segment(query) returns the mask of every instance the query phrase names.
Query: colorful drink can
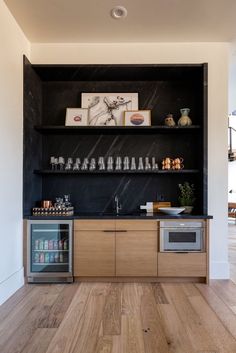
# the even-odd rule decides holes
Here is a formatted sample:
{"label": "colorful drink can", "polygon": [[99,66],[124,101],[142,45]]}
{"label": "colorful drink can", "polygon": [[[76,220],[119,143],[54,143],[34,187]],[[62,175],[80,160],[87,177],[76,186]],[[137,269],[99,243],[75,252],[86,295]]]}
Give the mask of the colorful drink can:
{"label": "colorful drink can", "polygon": [[59,253],[55,253],[55,257],[54,258],[56,263],[60,262],[59,261]]}
{"label": "colorful drink can", "polygon": [[53,240],[49,240],[48,247],[49,250],[53,250]]}
{"label": "colorful drink can", "polygon": [[44,250],[44,241],[43,240],[39,240],[39,248],[40,250]]}
{"label": "colorful drink can", "polygon": [[39,249],[39,240],[37,240],[39,239],[35,240],[35,245],[34,249],[37,250]]}
{"label": "colorful drink can", "polygon": [[64,250],[68,250],[68,240],[65,240],[64,243]]}
{"label": "colorful drink can", "polygon": [[39,258],[40,262],[40,263],[44,263],[44,253],[40,253],[40,260]]}
{"label": "colorful drink can", "polygon": [[39,254],[37,251],[34,255],[34,261],[35,263],[39,263],[40,257],[39,258]]}
{"label": "colorful drink can", "polygon": [[54,253],[50,253],[50,258],[49,259],[50,263],[54,263],[55,260]]}
{"label": "colorful drink can", "polygon": [[49,244],[48,240],[45,240],[44,243],[44,250],[48,250],[48,244],[49,246],[48,242]]}
{"label": "colorful drink can", "polygon": [[63,263],[64,259],[63,253],[60,253],[59,257],[60,261],[60,263]]}
{"label": "colorful drink can", "polygon": [[59,240],[59,247],[58,245],[59,250],[63,250],[63,240]]}
{"label": "colorful drink can", "polygon": [[50,262],[50,258],[49,253],[45,253],[45,260],[44,258],[45,262],[45,263],[49,263]]}

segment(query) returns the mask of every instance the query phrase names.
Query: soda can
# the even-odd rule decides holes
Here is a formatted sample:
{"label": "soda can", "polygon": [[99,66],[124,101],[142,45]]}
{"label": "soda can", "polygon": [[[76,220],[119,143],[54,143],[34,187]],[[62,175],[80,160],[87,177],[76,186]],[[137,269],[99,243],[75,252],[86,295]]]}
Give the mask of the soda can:
{"label": "soda can", "polygon": [[39,263],[40,257],[39,258],[39,254],[37,251],[34,255],[34,261],[35,263]]}
{"label": "soda can", "polygon": [[49,259],[50,263],[54,263],[55,260],[54,253],[50,253],[50,258]]}
{"label": "soda can", "polygon": [[39,240],[39,248],[40,250],[44,250],[44,241],[43,240]]}
{"label": "soda can", "polygon": [[53,250],[53,240],[49,240],[48,247],[49,250]]}
{"label": "soda can", "polygon": [[63,240],[59,240],[59,247],[58,245],[59,249],[59,250],[63,250]]}
{"label": "soda can", "polygon": [[68,250],[68,240],[65,240],[64,243],[64,250]]}
{"label": "soda can", "polygon": [[40,263],[44,263],[44,253],[40,253]]}
{"label": "soda can", "polygon": [[44,250],[48,250],[48,240],[45,240],[44,243]]}
{"label": "soda can", "polygon": [[54,258],[56,263],[60,262],[59,261],[59,253],[55,253],[55,257]]}
{"label": "soda can", "polygon": [[39,239],[35,240],[35,250],[38,250],[39,248],[39,240],[37,240]]}
{"label": "soda can", "polygon": [[44,258],[45,263],[49,263],[50,261],[49,262],[50,258],[49,253],[45,253],[45,260]]}
{"label": "soda can", "polygon": [[53,249],[56,250],[58,249],[58,240],[54,240],[53,243]]}

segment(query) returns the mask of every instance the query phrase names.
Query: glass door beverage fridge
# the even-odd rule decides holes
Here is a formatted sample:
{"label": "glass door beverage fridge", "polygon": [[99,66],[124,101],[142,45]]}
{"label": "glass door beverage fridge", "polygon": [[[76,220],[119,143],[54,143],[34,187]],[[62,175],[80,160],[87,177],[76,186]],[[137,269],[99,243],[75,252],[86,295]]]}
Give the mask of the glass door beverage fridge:
{"label": "glass door beverage fridge", "polygon": [[38,283],[39,282],[73,282],[72,271],[72,221],[70,220],[61,221],[55,220],[28,220],[27,239],[27,272],[28,282]]}

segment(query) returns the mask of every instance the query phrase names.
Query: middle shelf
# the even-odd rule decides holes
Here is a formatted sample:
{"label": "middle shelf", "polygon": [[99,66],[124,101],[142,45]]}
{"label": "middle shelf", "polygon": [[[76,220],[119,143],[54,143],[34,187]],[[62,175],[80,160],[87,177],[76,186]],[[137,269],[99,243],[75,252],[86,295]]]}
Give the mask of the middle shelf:
{"label": "middle shelf", "polygon": [[120,135],[127,134],[148,134],[169,133],[178,133],[185,132],[192,133],[197,131],[201,131],[201,125],[181,126],[177,125],[173,127],[169,127],[164,125],[157,125],[137,127],[135,126],[75,126],[53,125],[35,125],[34,128],[36,131],[42,134],[56,134],[54,135],[75,134],[79,135],[88,134],[86,135],[95,134],[122,134]]}

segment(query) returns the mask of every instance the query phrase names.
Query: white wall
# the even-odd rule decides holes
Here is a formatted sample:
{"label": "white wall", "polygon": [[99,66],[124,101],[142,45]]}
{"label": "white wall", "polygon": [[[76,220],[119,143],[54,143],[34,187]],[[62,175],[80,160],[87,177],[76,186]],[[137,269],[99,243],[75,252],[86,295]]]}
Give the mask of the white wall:
{"label": "white wall", "polygon": [[228,196],[228,201],[236,203],[236,161],[233,161],[228,163],[228,191],[232,190],[232,193],[229,193]]}
{"label": "white wall", "polygon": [[23,70],[23,53],[29,56],[30,50],[29,43],[16,23],[6,6],[4,2],[0,0],[0,89],[0,185],[0,242],[1,246],[0,261],[0,304],[4,301],[20,287],[23,285],[22,248],[22,177],[23,143]]}
{"label": "white wall", "polygon": [[208,107],[209,121],[209,173],[208,180],[209,190],[208,194],[209,202],[209,214],[213,215],[214,219],[211,223],[211,278],[228,278],[229,274],[229,270],[227,254],[227,126],[228,104],[228,63],[229,47],[227,43],[169,43],[109,44],[39,44],[33,43],[31,47],[31,61],[34,63],[62,64],[97,63],[115,63],[119,64],[126,63],[197,63],[209,62],[209,103]]}
{"label": "white wall", "polygon": [[[232,42],[229,47],[229,85],[228,104],[228,113],[230,114],[234,111],[236,111],[236,42]],[[236,121],[236,117],[235,115],[235,119]]]}
{"label": "white wall", "polygon": [[[228,111],[230,115],[234,111],[236,111],[236,42],[230,43],[229,62],[229,83],[228,106]],[[233,190],[233,192],[228,194],[228,202],[236,202],[236,161],[228,162],[228,191]],[[231,115],[229,118],[229,125],[235,129],[236,129],[236,115]],[[232,130],[232,149],[236,151],[236,132]]]}

